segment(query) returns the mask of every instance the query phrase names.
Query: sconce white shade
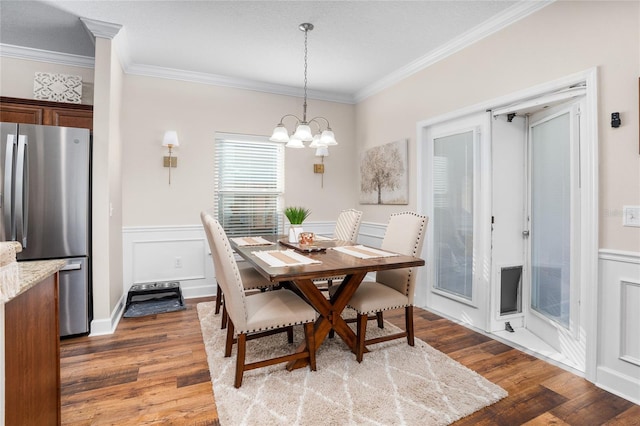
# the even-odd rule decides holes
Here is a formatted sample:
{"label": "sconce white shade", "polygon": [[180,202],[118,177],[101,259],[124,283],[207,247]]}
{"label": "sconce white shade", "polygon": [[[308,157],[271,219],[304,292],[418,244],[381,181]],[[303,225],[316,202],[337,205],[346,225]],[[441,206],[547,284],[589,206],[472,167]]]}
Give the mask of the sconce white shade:
{"label": "sconce white shade", "polygon": [[284,125],[281,124],[276,127],[275,128],[269,140],[275,142],[282,142],[284,143],[289,142],[290,138],[289,137],[288,132]]}
{"label": "sconce white shade", "polygon": [[299,124],[296,129],[294,136],[301,140],[302,141],[309,142],[307,141],[312,141],[313,137],[312,133],[311,132],[310,126],[306,124]]}
{"label": "sconce white shade", "polygon": [[165,132],[162,144],[162,146],[172,147],[176,147],[179,146],[179,142],[178,138],[177,133],[176,131],[171,130]]}
{"label": "sconce white shade", "polygon": [[301,139],[299,139],[296,135],[292,135],[289,141],[285,146],[289,148],[304,148],[304,145]]}
{"label": "sconce white shade", "polygon": [[329,129],[322,131],[321,139],[321,143],[328,146],[336,145],[338,144],[335,138],[333,131]]}
{"label": "sconce white shade", "polygon": [[328,146],[320,146],[316,149],[315,156],[322,157],[330,156],[329,155]]}

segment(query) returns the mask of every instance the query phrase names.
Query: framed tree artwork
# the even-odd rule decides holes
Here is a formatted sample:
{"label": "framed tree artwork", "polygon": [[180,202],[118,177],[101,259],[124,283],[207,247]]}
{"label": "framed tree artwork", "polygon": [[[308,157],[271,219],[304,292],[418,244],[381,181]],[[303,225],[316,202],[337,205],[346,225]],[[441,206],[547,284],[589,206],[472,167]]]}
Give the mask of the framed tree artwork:
{"label": "framed tree artwork", "polygon": [[375,147],[366,151],[361,155],[360,168],[360,204],[379,204],[404,205],[408,204],[408,172],[407,155],[408,139],[398,141]]}

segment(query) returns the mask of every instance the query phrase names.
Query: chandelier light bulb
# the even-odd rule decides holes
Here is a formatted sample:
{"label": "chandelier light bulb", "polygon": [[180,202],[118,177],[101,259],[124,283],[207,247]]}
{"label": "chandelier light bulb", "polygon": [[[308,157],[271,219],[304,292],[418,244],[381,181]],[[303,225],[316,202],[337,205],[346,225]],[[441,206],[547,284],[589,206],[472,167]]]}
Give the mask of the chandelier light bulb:
{"label": "chandelier light bulb", "polygon": [[313,140],[313,136],[309,125],[307,124],[299,124],[296,129],[295,134],[296,137],[302,141],[306,142],[311,141]]}
{"label": "chandelier light bulb", "polygon": [[288,148],[304,148],[304,145],[301,139],[300,139],[296,137],[298,136],[295,135],[291,136],[288,142],[285,146]]}
{"label": "chandelier light bulb", "polygon": [[285,142],[283,143],[289,142],[290,138],[287,130],[283,124],[279,124],[274,130],[269,140],[275,142]]}
{"label": "chandelier light bulb", "polygon": [[335,138],[333,131],[329,129],[322,131],[321,139],[321,143],[328,146],[336,145],[338,144]]}

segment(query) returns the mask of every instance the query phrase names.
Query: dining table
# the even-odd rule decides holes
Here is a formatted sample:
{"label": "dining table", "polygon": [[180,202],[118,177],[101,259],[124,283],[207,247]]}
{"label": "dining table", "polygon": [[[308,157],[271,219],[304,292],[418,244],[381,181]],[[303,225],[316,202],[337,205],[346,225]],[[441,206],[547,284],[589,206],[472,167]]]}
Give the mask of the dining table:
{"label": "dining table", "polygon": [[[426,261],[417,257],[384,251],[385,256],[366,256],[357,257],[357,252],[373,254],[379,249],[364,247],[347,241],[335,240],[322,240],[303,245],[289,242],[287,237],[277,236],[264,236],[260,239],[269,243],[264,245],[239,244],[240,239],[234,238],[230,239],[232,247],[236,253],[250,264],[263,276],[272,282],[291,289],[303,297],[319,313],[314,328],[314,348],[307,348],[305,341],[297,347],[296,351],[317,350],[332,329],[346,344],[352,352],[356,353],[356,334],[348,325],[342,314],[350,299],[369,272],[423,266]],[[315,263],[274,266],[264,260],[264,256],[272,254],[286,260],[286,252],[301,255]],[[341,282],[333,282],[337,289],[328,298],[313,280],[339,276],[344,276]],[[309,363],[305,358],[287,363],[287,370],[291,370],[304,367]],[[354,253],[347,255],[347,250]]]}

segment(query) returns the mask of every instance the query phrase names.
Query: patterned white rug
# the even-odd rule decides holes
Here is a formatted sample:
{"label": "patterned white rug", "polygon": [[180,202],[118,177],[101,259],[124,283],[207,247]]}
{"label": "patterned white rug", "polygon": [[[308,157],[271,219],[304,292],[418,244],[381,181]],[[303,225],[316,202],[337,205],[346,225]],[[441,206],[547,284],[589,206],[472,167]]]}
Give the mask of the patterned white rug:
{"label": "patterned white rug", "polygon": [[[372,346],[360,365],[339,337],[325,340],[317,353],[317,371],[312,372],[307,368],[287,372],[284,364],[245,372],[241,389],[233,388],[236,355],[235,346],[231,357],[223,358],[226,330],[220,330],[220,315],[214,315],[214,302],[205,302],[197,305],[221,426],[239,425],[447,425],[507,396],[506,391],[417,338],[414,347],[408,346],[404,338]],[[249,341],[247,345],[247,362],[290,352],[304,339],[301,327],[297,327],[294,345],[288,345],[285,333]],[[367,337],[398,331],[396,327],[386,322],[384,330],[378,329],[374,321],[369,321]]]}

